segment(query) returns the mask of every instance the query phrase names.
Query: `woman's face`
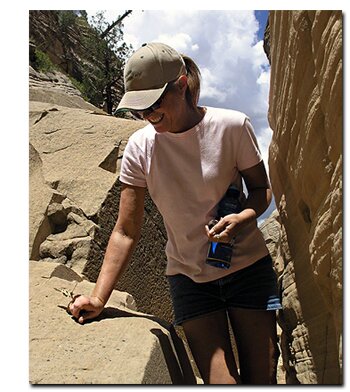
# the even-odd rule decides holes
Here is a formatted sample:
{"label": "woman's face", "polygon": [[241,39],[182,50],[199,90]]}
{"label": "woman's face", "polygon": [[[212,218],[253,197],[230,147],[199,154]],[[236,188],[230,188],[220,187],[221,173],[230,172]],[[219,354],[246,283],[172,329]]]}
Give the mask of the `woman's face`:
{"label": "woman's face", "polygon": [[172,85],[162,98],[160,107],[150,113],[151,114],[145,113],[144,119],[151,123],[158,133],[170,132],[175,133],[183,131],[184,115],[187,104],[185,97],[185,93],[187,85],[187,78],[183,75],[175,82]]}

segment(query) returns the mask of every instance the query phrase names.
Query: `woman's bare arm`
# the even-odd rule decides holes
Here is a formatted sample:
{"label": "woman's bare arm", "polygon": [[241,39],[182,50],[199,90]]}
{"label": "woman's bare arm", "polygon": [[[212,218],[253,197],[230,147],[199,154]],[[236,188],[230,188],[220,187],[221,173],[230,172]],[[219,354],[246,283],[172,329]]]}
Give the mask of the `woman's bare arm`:
{"label": "woman's bare arm", "polygon": [[108,300],[115,286],[125,269],[130,259],[139,239],[143,220],[145,192],[145,188],[131,186],[123,184],[122,186],[119,210],[117,221],[109,240],[105,254],[103,264],[95,286],[90,297],[84,296],[78,297],[69,307],[70,313],[82,323],[86,320],[97,317],[101,312],[104,306]]}

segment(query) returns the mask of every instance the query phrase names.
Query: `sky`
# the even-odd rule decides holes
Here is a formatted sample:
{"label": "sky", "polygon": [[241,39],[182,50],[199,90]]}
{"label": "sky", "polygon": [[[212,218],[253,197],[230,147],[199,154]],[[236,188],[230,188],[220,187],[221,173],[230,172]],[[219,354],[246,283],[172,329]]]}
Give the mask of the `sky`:
{"label": "sky", "polygon": [[[163,42],[170,45],[180,52],[192,57],[201,70],[202,78],[201,92],[199,104],[205,106],[219,107],[237,110],[245,113],[252,121],[265,164],[268,170],[268,148],[271,141],[272,132],[267,121],[270,68],[268,61],[263,49],[263,36],[269,11],[260,10],[258,11],[220,10],[134,10],[124,21],[124,40],[136,50],[144,43],[154,41]],[[112,11],[108,10],[105,14],[107,22],[114,22],[125,10]],[[259,218],[260,222],[270,215],[275,206],[274,201],[264,215]],[[89,16],[96,14],[97,10],[87,10]]]}

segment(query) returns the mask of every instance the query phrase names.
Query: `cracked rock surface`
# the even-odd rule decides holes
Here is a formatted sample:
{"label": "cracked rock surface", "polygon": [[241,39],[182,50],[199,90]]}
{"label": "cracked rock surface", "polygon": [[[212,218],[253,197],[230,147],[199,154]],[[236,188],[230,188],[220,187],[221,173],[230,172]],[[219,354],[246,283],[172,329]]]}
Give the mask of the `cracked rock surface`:
{"label": "cracked rock surface", "polygon": [[[30,101],[30,256],[30,260],[60,262],[83,274],[91,281],[96,281],[102,263],[105,250],[118,213],[121,184],[118,179],[121,159],[129,136],[137,129],[143,126],[142,122],[120,119],[91,110],[78,108],[71,108],[44,102]],[[127,270],[116,287],[133,295],[138,306],[143,312],[154,314],[167,320],[172,321],[172,311],[168,291],[167,281],[164,273],[166,261],[164,251],[166,236],[161,216],[148,195],[145,204],[145,220],[139,244]]]}

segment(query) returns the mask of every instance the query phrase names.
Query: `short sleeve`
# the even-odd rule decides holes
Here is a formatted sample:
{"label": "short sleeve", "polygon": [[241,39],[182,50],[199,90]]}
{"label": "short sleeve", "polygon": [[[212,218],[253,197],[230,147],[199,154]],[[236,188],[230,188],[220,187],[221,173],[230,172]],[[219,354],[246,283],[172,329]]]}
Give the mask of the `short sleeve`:
{"label": "short sleeve", "polygon": [[120,181],[126,184],[136,186],[143,187],[147,187],[145,176],[145,161],[144,155],[141,150],[137,145],[134,139],[130,137],[124,151],[121,164],[120,176],[119,177]]}
{"label": "short sleeve", "polygon": [[255,133],[252,124],[247,116],[242,127],[242,131],[239,139],[237,153],[237,167],[239,171],[245,170],[258,164],[262,159],[262,157]]}

